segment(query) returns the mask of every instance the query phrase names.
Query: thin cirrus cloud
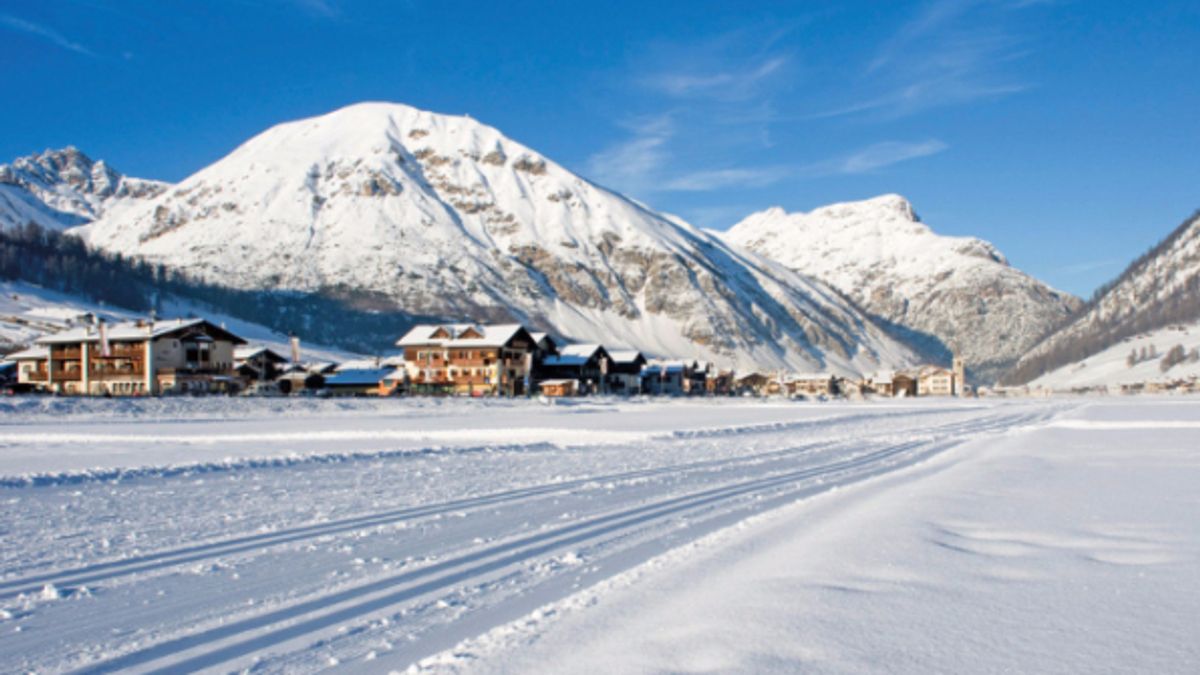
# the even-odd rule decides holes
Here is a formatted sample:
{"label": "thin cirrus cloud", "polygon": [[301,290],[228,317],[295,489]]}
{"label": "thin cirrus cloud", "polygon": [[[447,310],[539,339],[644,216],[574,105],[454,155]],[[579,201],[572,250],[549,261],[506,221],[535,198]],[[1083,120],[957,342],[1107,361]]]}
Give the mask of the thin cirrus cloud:
{"label": "thin cirrus cloud", "polygon": [[95,53],[83,45],[66,37],[61,33],[49,27],[7,14],[0,14],[0,26],[9,30],[26,34],[46,41],[62,49],[90,57],[96,57]]}
{"label": "thin cirrus cloud", "polygon": [[868,115],[885,120],[908,116],[931,109],[1005,97],[1028,90],[1032,86],[1004,72],[1006,65],[1021,58],[1027,51],[1021,36],[1005,29],[1007,16],[1013,12],[1042,3],[984,3],[961,0],[938,0],[924,5],[876,50],[850,90],[860,92],[858,99],[807,115],[809,120]]}
{"label": "thin cirrus cloud", "polygon": [[823,171],[828,174],[860,174],[867,173],[899,163],[940,153],[950,146],[936,138],[923,141],[917,142],[885,141],[868,146],[838,159],[816,165],[812,167],[819,172]]}
{"label": "thin cirrus cloud", "polygon": [[708,97],[720,99],[735,100],[751,97],[768,78],[781,73],[788,64],[788,58],[783,56],[772,56],[751,64],[742,69],[699,72],[690,69],[656,73],[642,78],[640,82],[644,87],[672,97]]}

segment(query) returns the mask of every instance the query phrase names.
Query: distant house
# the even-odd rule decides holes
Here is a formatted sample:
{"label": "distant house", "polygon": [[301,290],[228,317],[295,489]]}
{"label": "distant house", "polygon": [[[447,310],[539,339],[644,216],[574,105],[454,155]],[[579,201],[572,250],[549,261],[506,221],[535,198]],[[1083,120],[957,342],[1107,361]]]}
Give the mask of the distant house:
{"label": "distant house", "polygon": [[327,363],[309,364],[291,363],[284,366],[276,379],[281,391],[285,393],[296,393],[306,390],[318,391],[324,388],[326,376],[335,372],[335,364]]}
{"label": "distant house", "polygon": [[608,393],[603,390],[607,379],[602,376],[611,368],[612,358],[602,345],[592,343],[561,346],[557,354],[546,356],[542,361],[542,372],[550,379],[574,379],[578,381],[581,393]]}
{"label": "distant house", "polygon": [[578,380],[572,379],[551,379],[540,382],[538,385],[543,395],[550,397],[567,397],[576,395],[578,392]]}
{"label": "distant house", "polygon": [[907,373],[897,373],[893,376],[892,383],[892,396],[899,397],[912,397],[918,395],[918,381],[916,377]]}
{"label": "distant house", "polygon": [[244,386],[254,382],[273,382],[283,373],[284,368],[289,362],[286,358],[267,347],[260,345],[245,345],[234,348],[234,361],[235,369]]}
{"label": "distant house", "polygon": [[614,350],[609,352],[611,360],[605,380],[605,385],[608,393],[619,395],[630,395],[640,393],[641,389],[641,373],[648,360],[641,352],[634,350]]}
{"label": "distant house", "polygon": [[952,370],[934,366],[927,366],[919,370],[917,374],[917,394],[921,396],[955,396],[955,375]]}
{"label": "distant house", "polygon": [[867,377],[862,383],[862,387],[865,392],[873,393],[881,396],[890,397],[894,396],[894,381],[896,373],[892,371],[878,371]]}
{"label": "distant house", "polygon": [[725,396],[730,395],[735,392],[736,384],[734,378],[734,371],[714,369],[708,373],[705,384],[705,390],[707,394],[717,396]]}
{"label": "distant house", "polygon": [[46,350],[45,357],[27,360],[18,374],[25,380],[49,391],[71,394],[144,395],[166,393],[198,393],[231,392],[240,386],[234,366],[234,349],[246,341],[227,330],[202,318],[160,321],[142,321],[82,326],[39,338],[35,343]]}
{"label": "distant house", "polygon": [[539,348],[532,335],[520,324],[490,325],[462,324],[427,324],[415,326],[395,344],[404,350],[404,358],[414,393],[435,393],[522,396],[528,391],[535,355]]}
{"label": "distant house", "polygon": [[371,367],[369,368],[347,368],[339,370],[326,377],[324,381],[324,389],[328,390],[330,394],[337,396],[372,396],[379,395],[381,388],[381,383],[387,376],[391,375],[394,369],[386,367]]}
{"label": "distant house", "polygon": [[655,395],[681,396],[687,394],[688,363],[680,361],[663,361],[656,360],[646,363],[641,372],[642,391],[646,394]]}
{"label": "distant house", "polygon": [[786,383],[789,394],[801,396],[832,396],[838,394],[837,378],[831,374],[802,374],[791,377]]}
{"label": "distant house", "polygon": [[764,373],[754,372],[738,377],[735,381],[734,389],[735,393],[743,395],[750,394],[758,396],[762,396],[766,394],[767,385],[771,381],[771,377]]}

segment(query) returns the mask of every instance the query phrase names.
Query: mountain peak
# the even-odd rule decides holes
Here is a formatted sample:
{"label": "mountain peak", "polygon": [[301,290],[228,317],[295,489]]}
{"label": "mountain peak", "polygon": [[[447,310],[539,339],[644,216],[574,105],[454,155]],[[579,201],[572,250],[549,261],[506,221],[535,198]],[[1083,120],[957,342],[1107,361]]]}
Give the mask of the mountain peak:
{"label": "mountain peak", "polygon": [[10,164],[0,164],[0,185],[6,198],[0,206],[0,228],[18,226],[30,222],[52,229],[74,226],[94,219],[111,207],[127,198],[141,199],[159,194],[165,189],[165,183],[126,177],[103,161],[94,161],[74,145],[59,149],[51,149],[16,159]]}
{"label": "mountain peak", "polygon": [[727,241],[833,285],[868,310],[893,324],[937,338],[947,348],[965,357],[978,373],[995,374],[1021,355],[1042,333],[1071,313],[1079,302],[1010,267],[1002,254],[992,244],[977,238],[939,235],[917,217],[910,202],[898,194],[886,194],[866,200],[833,204],[807,212],[787,213],[777,207],[751,215],[722,235]]}
{"label": "mountain peak", "polygon": [[134,211],[106,217],[74,231],[97,247],[172,265],[207,281],[248,289],[283,289],[315,292],[342,288],[386,298],[408,314],[517,320],[577,339],[638,348],[648,353],[702,358],[745,367],[790,367],[848,373],[904,361],[911,355],[830,288],[728,247],[711,235],[587,181],[495,129],[468,117],[443,115],[400,104],[368,102],[268,128],[219,160]]}

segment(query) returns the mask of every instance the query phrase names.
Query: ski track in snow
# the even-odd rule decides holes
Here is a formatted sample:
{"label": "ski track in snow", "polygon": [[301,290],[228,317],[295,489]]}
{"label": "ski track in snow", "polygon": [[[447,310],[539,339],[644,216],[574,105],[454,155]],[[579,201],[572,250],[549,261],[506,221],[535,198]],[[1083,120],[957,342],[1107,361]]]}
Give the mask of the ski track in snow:
{"label": "ski track in snow", "polygon": [[[665,403],[588,408],[469,405],[476,429],[456,427],[453,413],[432,422],[407,413],[348,416],[326,436],[284,430],[295,420],[276,421],[277,431],[237,434],[239,452],[264,455],[264,447],[297,434],[316,446],[354,444],[371,437],[358,427],[391,424],[394,438],[461,438],[465,443],[498,433],[503,419],[522,432],[540,430],[520,443],[460,447],[441,452],[335,450],[301,459],[232,460],[217,473],[173,463],[143,473],[80,473],[68,456],[58,482],[22,479],[0,454],[0,467],[12,478],[0,492],[8,516],[0,538],[0,652],[14,670],[176,672],[200,669],[311,672],[343,663],[370,670],[400,669],[738,523],[806,498],[913,467],[966,441],[1049,423],[1067,404],[781,406],[728,402],[722,405]],[[72,424],[31,418],[0,432],[0,453],[83,443],[93,451],[132,443],[117,459],[135,461],[160,446],[195,447],[220,426],[192,424],[193,432],[160,433],[161,420],[139,418],[136,407],[106,424],[107,439],[71,430]],[[242,421],[264,423],[250,412]]]}

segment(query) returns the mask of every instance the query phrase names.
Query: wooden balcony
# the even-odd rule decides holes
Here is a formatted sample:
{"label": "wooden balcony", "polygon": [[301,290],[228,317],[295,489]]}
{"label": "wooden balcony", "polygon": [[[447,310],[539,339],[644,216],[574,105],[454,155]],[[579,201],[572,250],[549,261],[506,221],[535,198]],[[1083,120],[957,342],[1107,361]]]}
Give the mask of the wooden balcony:
{"label": "wooden balcony", "polygon": [[77,347],[63,347],[53,346],[51,349],[51,355],[54,360],[77,360],[81,358],[81,348]]}
{"label": "wooden balcony", "polygon": [[82,378],[82,371],[78,370],[54,369],[52,372],[52,380],[55,382],[69,382],[80,381]]}
{"label": "wooden balcony", "polygon": [[89,371],[89,378],[100,380],[107,379],[121,379],[133,377],[144,377],[145,373],[145,368],[139,364],[136,366],[121,368],[98,368],[93,366]]}

